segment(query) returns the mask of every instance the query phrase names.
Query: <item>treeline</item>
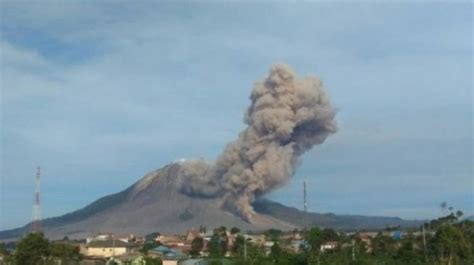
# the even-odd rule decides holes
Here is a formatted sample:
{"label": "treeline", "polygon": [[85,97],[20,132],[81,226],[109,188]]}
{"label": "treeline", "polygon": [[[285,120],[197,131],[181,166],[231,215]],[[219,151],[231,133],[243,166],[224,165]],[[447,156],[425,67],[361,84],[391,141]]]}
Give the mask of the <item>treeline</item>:
{"label": "treeline", "polygon": [[17,244],[14,252],[11,254],[4,244],[0,244],[0,252],[4,257],[4,264],[21,265],[45,265],[68,264],[75,264],[82,259],[82,257],[79,251],[79,247],[68,243],[52,242],[45,238],[42,233],[30,233]]}
{"label": "treeline", "polygon": [[[239,234],[232,249],[227,248],[224,231],[215,231],[210,243],[208,260],[210,265],[232,264],[237,265],[357,265],[422,265],[426,264],[437,265],[474,265],[474,222],[466,220],[460,221],[454,213],[424,224],[426,233],[408,233],[400,239],[396,239],[381,232],[369,241],[365,240],[357,233],[348,236],[343,233],[338,233],[331,229],[312,228],[305,232],[299,252],[291,251],[288,246],[290,242],[281,237],[279,231],[271,230],[266,234],[274,242],[269,253],[261,246],[245,241],[245,237]],[[329,241],[337,242],[337,246],[333,249],[323,251],[320,246]],[[229,257],[223,257],[226,252]]]}

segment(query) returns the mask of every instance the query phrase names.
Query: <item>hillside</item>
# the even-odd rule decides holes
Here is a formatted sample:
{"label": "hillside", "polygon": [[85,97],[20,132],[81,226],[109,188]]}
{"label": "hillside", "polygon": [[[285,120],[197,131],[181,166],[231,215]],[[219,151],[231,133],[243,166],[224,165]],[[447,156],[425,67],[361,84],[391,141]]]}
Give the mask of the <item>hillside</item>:
{"label": "hillside", "polygon": [[388,227],[398,226],[405,227],[415,227],[421,225],[423,221],[413,220],[406,220],[396,217],[368,216],[356,215],[338,215],[331,213],[316,213],[310,212],[305,215],[304,212],[292,207],[285,206],[279,203],[263,199],[261,200],[257,200],[253,205],[256,211],[262,214],[266,214],[276,218],[293,224],[302,228],[306,223],[310,226],[316,226],[324,228],[330,228],[342,230],[348,230],[381,229]]}
{"label": "hillside", "polygon": [[[304,226],[304,213],[295,208],[287,207],[278,203],[263,199],[257,200],[253,205],[257,213],[253,223],[245,222],[242,218],[222,209],[220,200],[211,198],[197,197],[191,197],[180,192],[177,183],[180,164],[170,164],[145,176],[140,180],[128,188],[120,192],[100,198],[82,209],[57,217],[42,220],[42,227],[48,237],[53,238],[61,238],[66,235],[71,238],[82,238],[93,233],[108,232],[123,234],[130,233],[141,235],[157,231],[164,233],[181,233],[190,228],[202,225],[212,228],[222,225],[229,227],[238,227],[245,230],[261,230],[271,228],[286,230]],[[415,226],[420,223],[413,221],[406,221],[398,218],[357,216],[328,214],[308,213],[307,218],[309,224],[340,229],[357,229],[380,228],[397,225],[406,226]],[[5,240],[18,238],[29,231],[29,224],[19,228],[0,232],[0,239]]]}

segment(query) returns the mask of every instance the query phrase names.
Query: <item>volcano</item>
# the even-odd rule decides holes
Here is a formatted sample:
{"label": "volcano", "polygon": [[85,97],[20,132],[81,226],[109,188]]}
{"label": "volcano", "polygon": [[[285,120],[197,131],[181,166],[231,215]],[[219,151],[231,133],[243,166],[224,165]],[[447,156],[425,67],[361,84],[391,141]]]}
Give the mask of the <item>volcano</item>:
{"label": "volcano", "polygon": [[[167,234],[182,233],[191,228],[197,228],[202,225],[210,229],[220,226],[233,227],[238,227],[243,230],[263,230],[271,228],[283,230],[290,230],[304,226],[304,213],[297,209],[264,199],[258,199],[253,204],[256,214],[251,224],[222,206],[222,199],[191,196],[179,191],[178,174],[182,165],[174,163],[149,173],[130,187],[120,192],[103,197],[81,209],[58,217],[49,218],[42,221],[42,229],[49,238],[58,239],[68,236],[70,238],[83,238],[96,233],[108,233],[145,235],[156,231]],[[350,230],[355,229],[375,229],[390,226],[415,226],[421,223],[417,221],[409,221],[391,217],[368,217],[360,216],[308,213],[306,219],[310,225]],[[30,225],[28,224],[20,228],[0,232],[0,240],[5,241],[17,239],[30,230]]]}

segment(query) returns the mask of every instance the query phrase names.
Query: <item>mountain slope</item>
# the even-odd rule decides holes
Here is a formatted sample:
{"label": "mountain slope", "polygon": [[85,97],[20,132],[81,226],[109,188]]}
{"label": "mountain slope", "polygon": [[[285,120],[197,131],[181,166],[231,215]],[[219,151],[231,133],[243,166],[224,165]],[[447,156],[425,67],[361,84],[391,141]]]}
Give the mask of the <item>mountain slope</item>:
{"label": "mountain slope", "polygon": [[[179,164],[172,164],[148,174],[142,179],[124,191],[104,197],[81,209],[62,216],[42,220],[42,227],[49,238],[60,238],[66,235],[72,238],[84,237],[93,233],[103,232],[121,233],[132,233],[142,235],[156,231],[167,233],[178,233],[183,232],[192,227],[197,227],[204,225],[210,228],[222,225],[239,227],[250,230],[263,229],[274,227],[282,229],[291,229],[295,226],[267,215],[258,214],[255,218],[255,222],[251,224],[244,221],[239,217],[221,209],[221,200],[190,197],[178,191],[178,178]],[[0,239],[17,238],[29,230],[29,225],[19,228],[0,232]]]}
{"label": "mountain slope", "polygon": [[[42,227],[48,237],[53,238],[61,238],[66,235],[72,238],[82,238],[91,234],[100,232],[104,233],[109,232],[121,234],[128,233],[143,235],[157,231],[164,233],[181,233],[192,227],[206,226],[210,229],[217,226],[238,227],[244,230],[259,230],[273,228],[288,230],[304,226],[305,222],[305,214],[299,210],[266,200],[258,200],[253,204],[257,213],[252,224],[246,222],[239,217],[222,209],[222,201],[218,199],[199,197],[190,197],[179,191],[178,172],[180,168],[180,164],[171,164],[150,173],[128,188],[120,192],[100,198],[82,209],[57,217],[42,220]],[[310,224],[341,229],[379,228],[396,225],[409,226],[417,225],[416,223],[402,220],[398,218],[352,216],[338,216],[331,214],[308,213],[307,219]],[[16,239],[29,231],[29,224],[20,228],[0,232],[0,240]]]}
{"label": "mountain slope", "polygon": [[304,227],[307,223],[308,226],[316,226],[324,228],[330,228],[344,230],[382,229],[388,227],[398,226],[405,227],[415,227],[421,225],[422,221],[403,220],[403,219],[396,217],[365,216],[357,215],[337,215],[330,213],[323,214],[310,212],[305,215],[304,212],[292,207],[285,206],[279,203],[266,200],[257,200],[253,205],[256,211],[260,213],[272,216],[276,218],[293,224],[300,227]]}

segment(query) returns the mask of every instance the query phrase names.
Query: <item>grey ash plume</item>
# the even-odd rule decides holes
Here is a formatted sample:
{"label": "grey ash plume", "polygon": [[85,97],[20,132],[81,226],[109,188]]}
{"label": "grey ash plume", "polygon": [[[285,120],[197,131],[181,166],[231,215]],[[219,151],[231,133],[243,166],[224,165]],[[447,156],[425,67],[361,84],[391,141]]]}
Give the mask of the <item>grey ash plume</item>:
{"label": "grey ash plume", "polygon": [[298,78],[290,67],[286,65],[279,64],[272,67],[266,79],[256,83],[250,97],[251,103],[245,115],[244,121],[247,126],[239,135],[238,139],[228,144],[215,163],[211,165],[202,160],[189,160],[182,164],[180,175],[181,191],[192,196],[202,196],[222,199],[223,206],[250,222],[255,213],[251,205],[255,198],[268,192],[284,184],[293,176],[298,159],[301,155],[315,145],[323,143],[329,134],[336,133],[335,110],[332,106],[320,80],[314,77]]}

